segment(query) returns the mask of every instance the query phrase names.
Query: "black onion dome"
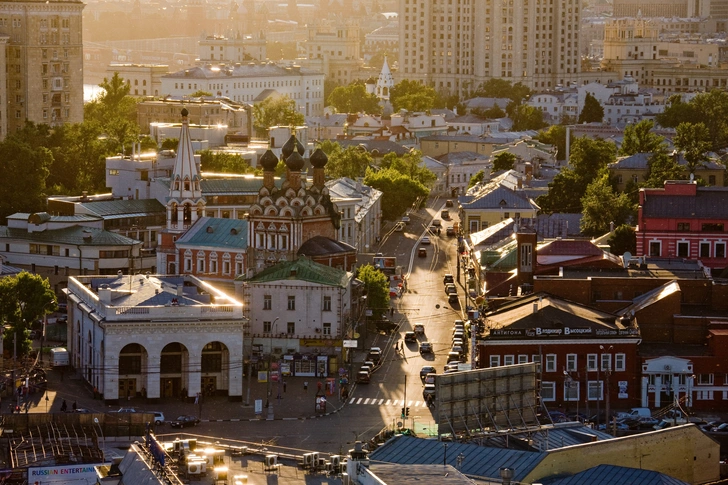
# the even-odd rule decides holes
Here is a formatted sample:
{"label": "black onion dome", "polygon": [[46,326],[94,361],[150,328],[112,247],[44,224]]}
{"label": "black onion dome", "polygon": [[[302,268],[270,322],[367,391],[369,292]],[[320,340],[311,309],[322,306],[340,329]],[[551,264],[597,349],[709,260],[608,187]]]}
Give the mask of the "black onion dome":
{"label": "black onion dome", "polygon": [[274,171],[278,163],[278,160],[275,154],[269,149],[268,149],[259,160],[259,164],[262,166],[264,171]]}
{"label": "black onion dome", "polygon": [[324,168],[328,161],[328,158],[325,152],[321,148],[317,148],[311,156],[310,159],[311,165],[315,168]]}
{"label": "black onion dome", "polygon": [[304,156],[305,152],[305,148],[303,144],[296,138],[296,149],[301,156]]}
{"label": "black onion dome", "polygon": [[301,155],[297,152],[293,152],[286,158],[285,162],[289,170],[296,172],[300,172],[303,168],[305,164],[305,161]]}
{"label": "black onion dome", "polygon": [[181,116],[183,117],[187,117],[189,113],[187,109],[185,108],[184,107],[181,111]]}
{"label": "black onion dome", "polygon": [[297,140],[294,134],[290,136],[290,137],[282,147],[281,151],[283,160],[286,160],[297,148],[297,144],[296,146]]}

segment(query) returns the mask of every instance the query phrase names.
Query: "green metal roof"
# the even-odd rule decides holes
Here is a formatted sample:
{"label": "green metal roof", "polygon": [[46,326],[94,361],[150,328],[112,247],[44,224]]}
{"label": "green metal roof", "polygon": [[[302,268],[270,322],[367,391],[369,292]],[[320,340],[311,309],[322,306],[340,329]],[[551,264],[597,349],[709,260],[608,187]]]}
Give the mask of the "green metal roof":
{"label": "green metal roof", "polygon": [[248,221],[244,220],[220,218],[202,217],[196,221],[194,225],[182,236],[176,241],[177,247],[215,247],[233,249],[243,249],[247,248],[248,242]]}
{"label": "green metal roof", "polygon": [[141,244],[141,241],[135,240],[122,235],[101,229],[88,227],[74,226],[58,229],[33,232],[29,232],[25,229],[17,228],[10,228],[6,226],[0,226],[0,239],[16,239],[39,243],[76,245],[87,246],[130,246],[134,244]]}
{"label": "green metal roof", "polygon": [[345,271],[320,264],[302,256],[298,260],[290,262],[282,262],[265,269],[248,280],[242,277],[236,279],[253,283],[265,283],[284,280],[294,280],[305,281],[330,286],[346,287],[352,275]]}

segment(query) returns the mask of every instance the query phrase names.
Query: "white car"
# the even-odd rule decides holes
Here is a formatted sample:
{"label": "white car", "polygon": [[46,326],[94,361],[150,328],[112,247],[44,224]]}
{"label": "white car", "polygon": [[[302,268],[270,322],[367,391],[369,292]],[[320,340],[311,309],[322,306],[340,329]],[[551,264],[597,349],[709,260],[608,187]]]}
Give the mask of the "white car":
{"label": "white car", "polygon": [[165,417],[163,413],[158,411],[153,411],[154,417],[154,421],[155,425],[161,425],[165,423]]}
{"label": "white car", "polygon": [[428,236],[424,236],[423,238],[422,236],[421,244],[423,244],[427,245],[431,244],[431,241],[429,237]]}

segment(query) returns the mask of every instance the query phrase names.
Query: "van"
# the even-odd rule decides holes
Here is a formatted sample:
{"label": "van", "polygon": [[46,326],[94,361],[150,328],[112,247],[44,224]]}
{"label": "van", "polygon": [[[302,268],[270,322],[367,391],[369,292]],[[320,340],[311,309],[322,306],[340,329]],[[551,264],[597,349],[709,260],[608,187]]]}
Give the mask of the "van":
{"label": "van", "polygon": [[629,412],[618,413],[617,418],[620,419],[631,418],[650,417],[652,416],[649,408],[643,407],[632,408]]}

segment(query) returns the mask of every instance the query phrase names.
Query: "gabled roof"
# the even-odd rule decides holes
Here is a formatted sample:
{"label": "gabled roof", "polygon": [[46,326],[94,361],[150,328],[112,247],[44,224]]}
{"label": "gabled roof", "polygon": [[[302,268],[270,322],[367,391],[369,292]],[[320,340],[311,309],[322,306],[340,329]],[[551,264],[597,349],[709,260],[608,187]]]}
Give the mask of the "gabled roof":
{"label": "gabled roof", "polygon": [[475,248],[480,245],[486,247],[493,245],[513,234],[515,222],[513,218],[508,218],[475,233],[471,233],[468,237],[470,238],[471,247]]}
{"label": "gabled roof", "polygon": [[289,281],[304,281],[329,286],[346,287],[352,275],[342,270],[317,263],[305,257],[300,257],[295,261],[279,263],[260,272],[251,278],[247,279],[240,277],[237,279],[252,283],[265,283],[288,280]]}
{"label": "gabled roof", "polygon": [[656,471],[641,469],[637,469],[612,465],[599,465],[567,477],[556,477],[540,479],[539,482],[545,485],[609,485],[618,484],[641,485],[688,485],[688,483],[661,473]]}
{"label": "gabled roof", "polygon": [[301,245],[297,253],[300,256],[306,256],[310,257],[348,253],[355,253],[356,249],[349,244],[326,237],[318,235],[309,239]]}
{"label": "gabled roof", "polygon": [[129,247],[136,244],[141,244],[141,241],[135,240],[119,234],[101,229],[89,227],[73,226],[57,229],[50,229],[43,231],[29,232],[25,229],[15,228],[9,228],[6,226],[0,226],[0,239],[17,239],[40,243],[59,244],[87,246],[124,246]]}
{"label": "gabled roof", "polygon": [[439,157],[438,160],[444,164],[461,165],[467,161],[480,161],[484,163],[489,162],[490,158],[486,155],[480,154],[470,151],[464,151],[460,152],[450,152]]}
{"label": "gabled roof", "polygon": [[643,309],[671,295],[679,293],[681,289],[678,281],[673,280],[634,298],[632,304],[619,311],[619,314],[625,316],[634,315],[634,313]]}
{"label": "gabled roof", "polygon": [[[652,153],[638,153],[636,154],[620,158],[615,162],[608,164],[609,169],[630,169],[647,170],[651,156],[652,158]],[[714,170],[725,170],[724,166],[712,160],[708,160],[703,164],[702,168]],[[678,165],[685,168],[687,165],[687,161],[681,152],[678,156]]]}
{"label": "gabled roof", "polygon": [[511,189],[500,184],[495,185],[491,185],[485,190],[473,196],[469,195],[459,197],[458,201],[461,207],[465,210],[473,209],[500,210],[508,211],[521,210],[538,210],[539,208],[533,200],[528,197],[523,191]]}
{"label": "gabled roof", "polygon": [[166,207],[156,199],[136,199],[126,200],[118,199],[114,200],[89,202],[85,202],[78,204],[86,211],[105,219],[111,216],[120,216],[149,215],[161,213],[166,213]]}
{"label": "gabled roof", "polygon": [[249,224],[247,220],[205,217],[198,219],[190,229],[177,239],[176,244],[181,247],[215,247],[223,249],[246,249],[248,246],[248,230]]}
{"label": "gabled roof", "polygon": [[603,251],[591,242],[587,240],[571,239],[557,239],[548,241],[538,247],[538,256],[602,256]]}

